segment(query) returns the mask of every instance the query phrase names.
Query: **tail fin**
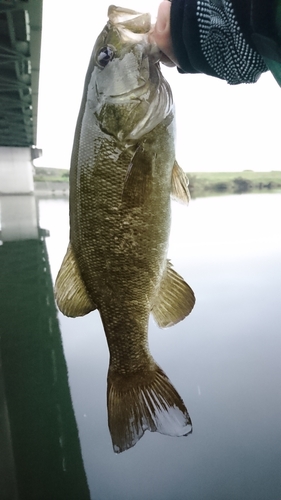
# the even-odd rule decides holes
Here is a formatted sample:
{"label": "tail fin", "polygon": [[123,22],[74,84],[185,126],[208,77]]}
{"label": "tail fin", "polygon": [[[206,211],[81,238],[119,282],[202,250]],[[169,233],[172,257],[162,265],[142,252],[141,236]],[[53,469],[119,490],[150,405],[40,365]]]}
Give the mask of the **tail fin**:
{"label": "tail fin", "polygon": [[182,399],[160,367],[155,363],[153,369],[136,373],[131,375],[126,375],[114,374],[109,371],[108,378],[107,399],[108,415],[108,424],[112,440],[114,452],[119,453],[124,451],[134,446],[143,435],[146,430],[172,436],[186,436],[192,432],[192,424],[191,419]]}

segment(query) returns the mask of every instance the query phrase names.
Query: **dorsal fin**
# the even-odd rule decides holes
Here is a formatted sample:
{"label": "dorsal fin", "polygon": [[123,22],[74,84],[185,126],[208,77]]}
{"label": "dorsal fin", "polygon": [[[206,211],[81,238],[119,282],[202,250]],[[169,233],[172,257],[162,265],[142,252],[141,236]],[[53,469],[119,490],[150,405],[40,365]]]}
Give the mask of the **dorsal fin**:
{"label": "dorsal fin", "polygon": [[188,187],[188,179],[186,174],[181,168],[178,164],[176,160],[175,161],[172,172],[171,189],[171,194],[172,198],[178,201],[187,205],[190,200],[190,195]]}

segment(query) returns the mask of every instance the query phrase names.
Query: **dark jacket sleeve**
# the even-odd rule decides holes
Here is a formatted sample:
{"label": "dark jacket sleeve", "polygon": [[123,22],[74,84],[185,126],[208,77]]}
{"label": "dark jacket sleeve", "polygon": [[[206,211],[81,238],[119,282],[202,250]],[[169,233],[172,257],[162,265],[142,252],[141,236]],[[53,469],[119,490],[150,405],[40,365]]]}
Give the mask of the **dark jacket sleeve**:
{"label": "dark jacket sleeve", "polygon": [[274,17],[276,0],[172,0],[171,13],[171,34],[175,54],[179,63],[180,71],[184,73],[203,73],[226,80],[229,84],[250,83],[257,81],[262,72],[267,71],[268,68],[255,43],[255,37],[257,33],[271,39],[276,38],[277,34]]}

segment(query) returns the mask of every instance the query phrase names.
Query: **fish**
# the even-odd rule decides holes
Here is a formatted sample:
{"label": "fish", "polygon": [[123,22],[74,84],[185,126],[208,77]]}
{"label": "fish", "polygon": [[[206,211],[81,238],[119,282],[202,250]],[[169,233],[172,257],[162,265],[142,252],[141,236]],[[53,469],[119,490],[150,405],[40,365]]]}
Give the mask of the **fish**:
{"label": "fish", "polygon": [[149,41],[152,27],[150,14],[111,5],[108,10],[108,21],[95,43],[86,76],[82,100],[74,137],[70,171],[70,233],[69,244],[55,283],[55,295],[58,307],[63,314],[70,317],[79,317],[98,309],[103,324],[110,355],[107,382],[108,425],[114,452],[120,453],[134,446],[147,430],[173,436],[188,435],[192,430],[191,419],[182,399],[164,372],[150,354],[148,342],[148,325],[151,312],[160,329],[171,326],[184,319],[194,307],[195,297],[191,288],[174,269],[167,256],[171,219],[171,196],[186,205],[189,201],[188,178],[175,160],[174,107],[171,88],[162,75],[159,62],[161,55],[156,45]]}

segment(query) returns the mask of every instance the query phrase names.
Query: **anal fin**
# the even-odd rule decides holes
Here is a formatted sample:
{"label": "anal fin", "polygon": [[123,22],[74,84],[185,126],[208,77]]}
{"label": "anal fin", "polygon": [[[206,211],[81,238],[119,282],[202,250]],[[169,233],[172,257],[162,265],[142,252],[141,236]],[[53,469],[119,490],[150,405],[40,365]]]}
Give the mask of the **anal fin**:
{"label": "anal fin", "polygon": [[89,296],[83,281],[70,243],[63,261],[55,283],[55,296],[57,304],[61,312],[65,315],[71,317],[83,316],[97,308],[95,307]]}
{"label": "anal fin", "polygon": [[172,264],[168,261],[160,284],[158,295],[152,307],[152,313],[157,324],[162,328],[174,325],[185,318],[193,309],[195,302],[195,297],[193,291],[180,275],[172,268]]}

